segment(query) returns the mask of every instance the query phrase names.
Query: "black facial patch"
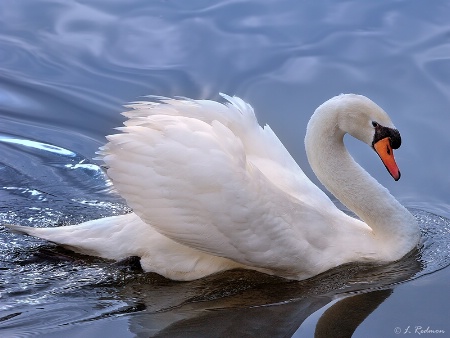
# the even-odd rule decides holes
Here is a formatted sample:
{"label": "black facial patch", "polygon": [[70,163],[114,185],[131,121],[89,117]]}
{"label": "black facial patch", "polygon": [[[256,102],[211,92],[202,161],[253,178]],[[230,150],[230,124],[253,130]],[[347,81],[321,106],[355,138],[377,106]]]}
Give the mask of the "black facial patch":
{"label": "black facial patch", "polygon": [[401,143],[401,137],[399,131],[396,129],[385,127],[379,124],[377,124],[375,128],[375,132],[372,144],[372,146],[376,143],[382,139],[389,137],[391,147],[394,149],[398,149],[400,147]]}

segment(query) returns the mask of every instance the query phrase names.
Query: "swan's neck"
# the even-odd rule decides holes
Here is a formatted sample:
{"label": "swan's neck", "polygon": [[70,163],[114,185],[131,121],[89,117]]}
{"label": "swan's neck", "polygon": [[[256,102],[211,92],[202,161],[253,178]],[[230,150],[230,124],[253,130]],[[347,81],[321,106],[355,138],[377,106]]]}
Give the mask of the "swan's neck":
{"label": "swan's neck", "polygon": [[337,107],[326,103],[317,109],[309,122],[305,139],[306,152],[311,166],[320,181],[331,193],[360,218],[372,229],[371,243],[367,246],[375,249],[380,255],[380,259],[393,260],[401,258],[416,246],[419,238],[419,230],[414,217],[382,186],[362,168],[356,163],[345,147],[343,140],[345,132],[339,128],[340,115],[345,113],[348,107],[342,104]]}

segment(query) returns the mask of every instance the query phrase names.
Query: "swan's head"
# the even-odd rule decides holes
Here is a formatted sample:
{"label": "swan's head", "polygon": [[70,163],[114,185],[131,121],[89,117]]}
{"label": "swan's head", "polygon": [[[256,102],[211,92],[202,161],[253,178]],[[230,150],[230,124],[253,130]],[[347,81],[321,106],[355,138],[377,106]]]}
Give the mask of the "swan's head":
{"label": "swan's head", "polygon": [[399,148],[401,144],[401,137],[399,132],[394,126],[391,120],[385,111],[371,100],[364,96],[351,94],[337,96],[338,102],[338,125],[341,130],[366,143],[374,149],[393,178],[397,181],[401,177],[400,172],[394,158],[393,149]]}

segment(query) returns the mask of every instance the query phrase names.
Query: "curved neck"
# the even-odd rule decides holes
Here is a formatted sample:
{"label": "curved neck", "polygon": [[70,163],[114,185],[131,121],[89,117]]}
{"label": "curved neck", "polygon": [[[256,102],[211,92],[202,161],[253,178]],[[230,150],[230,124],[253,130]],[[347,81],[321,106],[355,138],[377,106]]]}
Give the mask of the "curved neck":
{"label": "curved neck", "polygon": [[353,101],[341,102],[337,105],[333,102],[327,101],[315,111],[308,124],[305,140],[305,145],[308,159],[313,170],[323,185],[338,199],[366,223],[372,230],[378,249],[389,259],[399,259],[415,247],[418,241],[419,235],[418,227],[414,217],[382,186],[362,168],[356,163],[345,147],[343,140],[345,133],[339,126],[339,121],[349,108]]}

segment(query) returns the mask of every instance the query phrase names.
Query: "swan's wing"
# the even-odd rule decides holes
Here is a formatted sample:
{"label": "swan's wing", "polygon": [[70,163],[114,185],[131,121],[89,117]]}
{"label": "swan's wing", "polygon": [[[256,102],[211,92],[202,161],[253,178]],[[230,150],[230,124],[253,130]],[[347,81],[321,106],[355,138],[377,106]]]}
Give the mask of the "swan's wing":
{"label": "swan's wing", "polygon": [[[308,261],[308,255],[318,255],[324,239],[317,238],[317,233],[323,233],[327,220],[323,219],[323,211],[330,201],[321,191],[303,179],[304,175],[269,128],[263,129],[258,126],[254,115],[247,121],[248,116],[234,106],[226,106],[208,101],[170,101],[145,107],[152,110],[152,114],[144,113],[140,106],[134,106],[137,110],[127,114],[130,118],[121,129],[122,133],[108,137],[110,142],[101,150],[104,162],[109,166],[108,173],[118,190],[139,217],[166,236],[182,244],[216,255],[232,259],[242,264],[263,268],[268,267],[279,274],[294,275],[297,279],[304,271],[299,261]],[[303,192],[295,192],[299,188],[309,189],[308,200],[299,199]],[[297,185],[292,192],[283,188],[291,182]],[[269,158],[264,154],[271,154],[274,158]],[[276,160],[281,160],[282,165],[277,164]],[[214,118],[208,115],[208,110]],[[226,119],[222,114],[228,114]]]}
{"label": "swan's wing", "polygon": [[240,98],[222,94],[221,96],[228,101],[224,104],[208,100],[196,100],[184,99],[180,100],[158,97],[151,97],[159,101],[144,101],[135,102],[127,106],[133,109],[122,114],[130,119],[124,123],[128,126],[139,125],[152,115],[183,116],[193,118],[210,124],[214,121],[218,121],[230,130],[242,143],[247,160],[257,167],[274,184],[284,191],[301,200],[308,201],[314,195],[314,203],[323,203],[329,206],[332,204],[326,194],[310,181],[269,126],[265,124],[263,128],[259,125],[252,107]]}

